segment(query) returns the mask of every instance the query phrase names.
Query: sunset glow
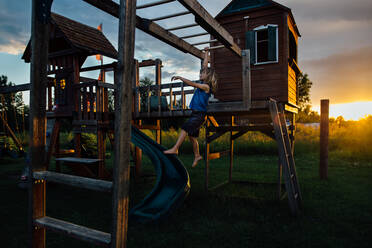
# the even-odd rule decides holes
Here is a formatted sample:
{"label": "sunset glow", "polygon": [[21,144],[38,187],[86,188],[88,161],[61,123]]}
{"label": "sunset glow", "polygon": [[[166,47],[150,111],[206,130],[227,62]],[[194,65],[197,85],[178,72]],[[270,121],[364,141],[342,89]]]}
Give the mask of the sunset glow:
{"label": "sunset glow", "polygon": [[[345,120],[359,120],[359,119],[364,117],[367,115],[372,115],[372,101],[368,101],[370,102],[358,102],[339,104],[330,104],[330,117],[334,117],[335,118],[339,116],[343,116]],[[315,106],[314,105],[313,110],[320,112],[320,106]]]}

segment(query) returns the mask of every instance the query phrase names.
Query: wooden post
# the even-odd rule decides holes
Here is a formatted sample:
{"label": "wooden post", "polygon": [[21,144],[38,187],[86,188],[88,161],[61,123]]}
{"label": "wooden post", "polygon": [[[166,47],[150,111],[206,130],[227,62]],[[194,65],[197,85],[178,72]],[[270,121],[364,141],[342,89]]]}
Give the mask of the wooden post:
{"label": "wooden post", "polygon": [[[79,84],[80,78],[80,64],[77,56],[73,56],[73,72],[74,70],[73,79],[73,84]],[[74,109],[77,113],[81,113],[81,99],[80,89],[73,89],[75,90],[74,95]],[[81,133],[76,133],[74,138],[75,154],[76,157],[81,157]],[[79,115],[77,116],[78,120],[80,120],[84,118],[84,114],[85,114],[87,110],[84,106],[83,110],[83,115]],[[84,88],[83,102],[85,107],[86,102],[86,88]]]}
{"label": "wooden post", "polygon": [[249,110],[251,106],[251,81],[250,62],[250,50],[243,50],[242,53],[242,93],[244,109]]}
{"label": "wooden post", "polygon": [[329,128],[329,101],[328,99],[324,100],[325,99],[321,100],[321,115],[320,120],[321,118],[320,127],[320,162],[319,173],[320,179],[328,179],[328,150]]}
{"label": "wooden post", "polygon": [[[229,181],[231,184],[232,180],[232,172],[233,168],[234,154],[234,146],[233,131],[230,131],[230,159],[229,176]],[[234,126],[234,116],[232,116],[231,119],[231,126]]]}
{"label": "wooden post", "polygon": [[205,152],[204,156],[205,162],[205,191],[208,191],[209,181],[209,159],[210,145],[207,139],[209,134],[209,128],[210,122],[208,118],[207,118],[205,126]]}
{"label": "wooden post", "polygon": [[45,189],[46,184],[44,180],[32,180],[34,171],[42,171],[46,169],[45,158],[46,160],[46,96],[47,76],[48,54],[49,32],[49,26],[51,2],[40,0],[32,0],[32,17],[31,44],[32,50],[30,76],[31,87],[30,88],[30,164],[31,168],[28,176],[29,180],[29,217],[28,222],[30,237],[30,242],[29,247],[40,248],[45,247],[45,228],[38,228],[33,225],[34,220],[45,216],[45,198],[46,194]]}
{"label": "wooden post", "polygon": [[[160,116],[161,110],[161,88],[161,73],[162,61],[158,59],[155,62],[155,67],[156,73],[155,71],[156,80],[156,84],[158,87],[158,112]],[[156,140],[157,144],[161,144],[161,120],[157,118]]]}
{"label": "wooden post", "polygon": [[128,221],[129,186],[130,174],[130,153],[131,131],[132,89],[132,79],[135,66],[133,62],[134,58],[135,32],[136,18],[136,0],[120,0],[119,25],[118,60],[117,73],[115,77],[115,83],[117,87],[117,100],[115,103],[115,148],[113,184],[113,206],[112,225],[111,248],[126,248]]}

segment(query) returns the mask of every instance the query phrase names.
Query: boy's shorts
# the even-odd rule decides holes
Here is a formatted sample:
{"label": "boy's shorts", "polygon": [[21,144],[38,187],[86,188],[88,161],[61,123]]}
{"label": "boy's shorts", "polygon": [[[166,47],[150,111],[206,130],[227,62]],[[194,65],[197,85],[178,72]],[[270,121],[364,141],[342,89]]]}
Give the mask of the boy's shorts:
{"label": "boy's shorts", "polygon": [[206,112],[198,111],[192,111],[191,117],[183,124],[181,128],[186,131],[189,136],[197,138],[199,135],[200,127],[201,127],[205,120]]}

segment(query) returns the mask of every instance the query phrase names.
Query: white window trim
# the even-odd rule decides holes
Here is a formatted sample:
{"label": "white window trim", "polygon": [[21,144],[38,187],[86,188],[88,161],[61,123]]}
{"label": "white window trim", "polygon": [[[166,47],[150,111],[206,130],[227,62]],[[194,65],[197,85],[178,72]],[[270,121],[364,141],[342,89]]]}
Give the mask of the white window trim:
{"label": "white window trim", "polygon": [[[254,32],[255,30],[255,64],[253,65],[260,65],[267,64],[278,63],[279,61],[279,46],[278,41],[279,43],[278,34],[278,25],[274,24],[269,24],[267,25],[262,25],[253,29]],[[268,27],[276,27],[276,59],[275,61],[257,62],[258,57],[257,54],[257,31],[264,30],[264,29],[268,29]]]}

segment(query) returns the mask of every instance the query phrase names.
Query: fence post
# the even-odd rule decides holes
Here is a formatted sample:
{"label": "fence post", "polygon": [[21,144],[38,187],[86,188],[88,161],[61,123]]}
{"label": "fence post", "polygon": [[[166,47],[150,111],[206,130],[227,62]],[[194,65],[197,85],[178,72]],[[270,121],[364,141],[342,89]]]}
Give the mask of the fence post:
{"label": "fence post", "polygon": [[328,156],[329,124],[329,101],[328,99],[325,99],[321,100],[321,106],[320,127],[320,160],[319,173],[320,179],[328,179]]}

